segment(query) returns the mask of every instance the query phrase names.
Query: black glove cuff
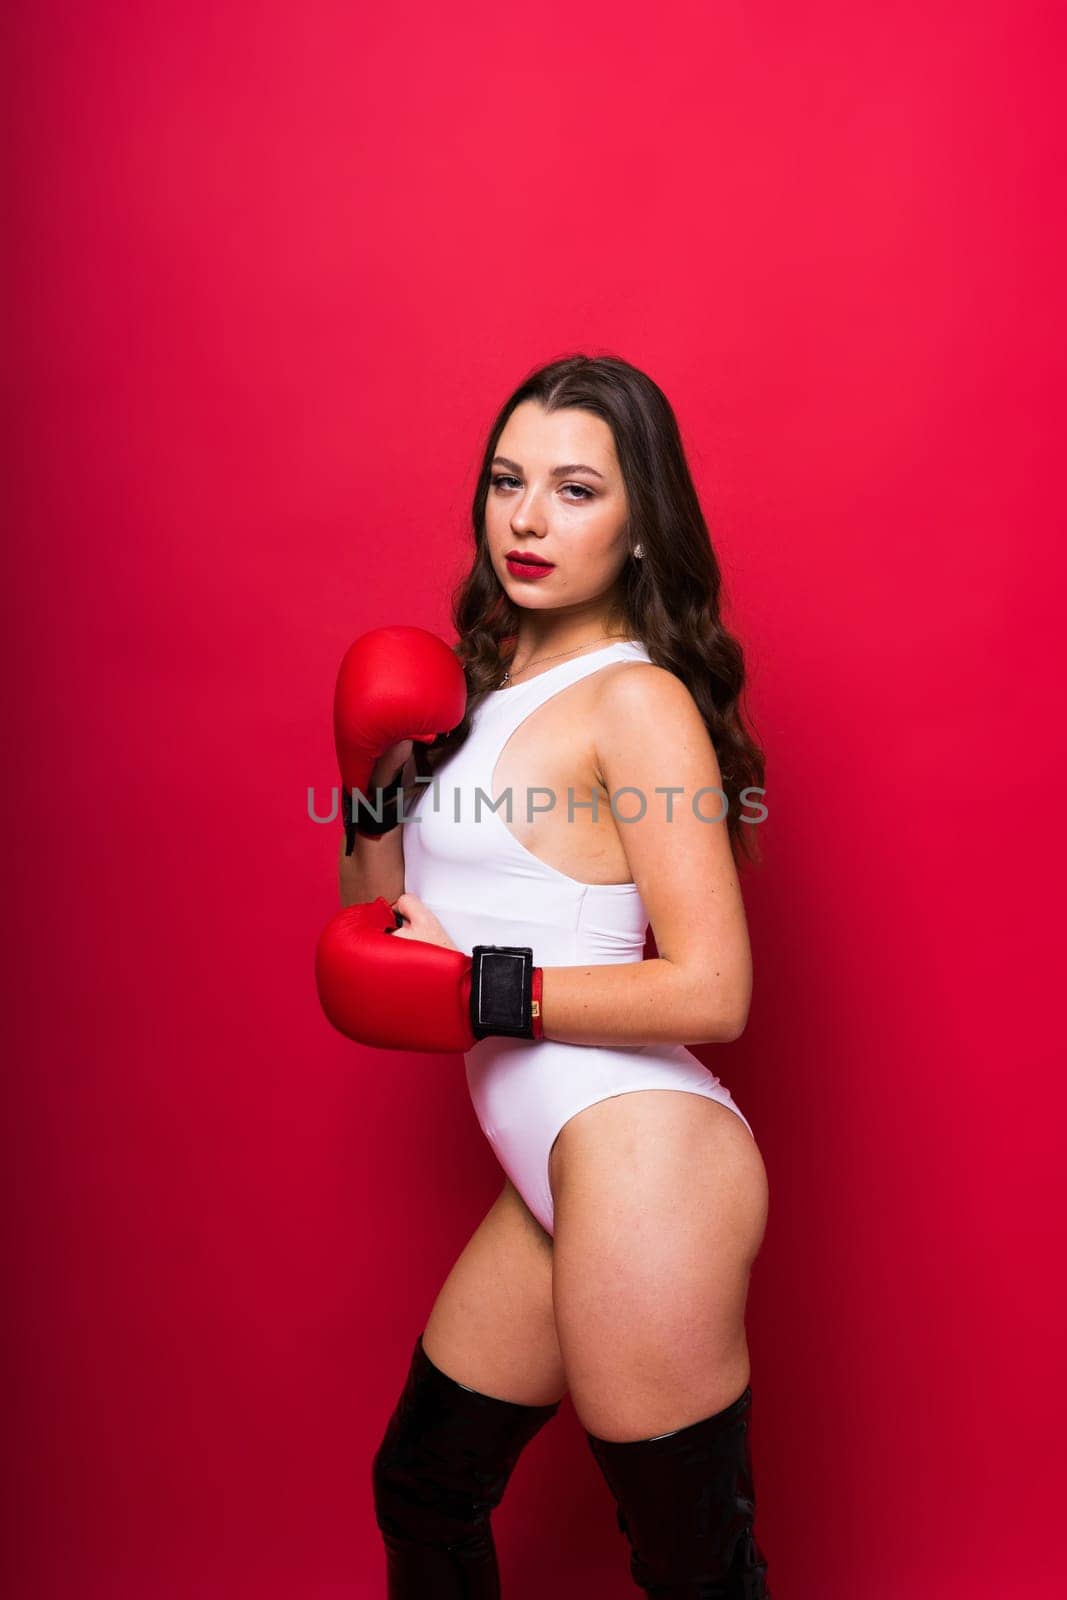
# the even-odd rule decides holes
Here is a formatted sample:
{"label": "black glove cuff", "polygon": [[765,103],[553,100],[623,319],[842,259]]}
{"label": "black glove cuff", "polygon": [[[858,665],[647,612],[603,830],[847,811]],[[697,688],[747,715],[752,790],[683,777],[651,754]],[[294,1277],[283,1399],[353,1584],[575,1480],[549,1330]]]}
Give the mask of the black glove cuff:
{"label": "black glove cuff", "polygon": [[476,945],[472,952],[470,1003],[470,1019],[475,1038],[491,1036],[534,1038],[532,1018],[533,950],[529,947],[507,947]]}
{"label": "black glove cuff", "polygon": [[[373,836],[380,836],[398,825],[400,820],[399,811],[403,795],[403,788],[400,781],[406,763],[402,763],[387,783],[370,792],[365,799],[358,790],[352,791],[342,786],[341,805],[346,844],[345,856],[353,854],[356,833]],[[371,804],[375,792],[378,797],[378,805]],[[380,817],[374,814],[380,811]]]}

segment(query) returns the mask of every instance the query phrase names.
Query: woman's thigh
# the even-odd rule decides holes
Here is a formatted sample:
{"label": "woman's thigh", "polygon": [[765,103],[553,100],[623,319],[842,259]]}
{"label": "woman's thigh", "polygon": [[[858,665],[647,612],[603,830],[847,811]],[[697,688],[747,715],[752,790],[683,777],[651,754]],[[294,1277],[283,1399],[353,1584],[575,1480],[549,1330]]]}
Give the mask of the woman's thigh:
{"label": "woman's thigh", "polygon": [[768,1214],[767,1172],[755,1141],[737,1114],[714,1100],[681,1091],[643,1090],[626,1093],[587,1107],[564,1125],[549,1162],[554,1200],[553,1297],[556,1327],[571,1397],[581,1422],[592,1432],[609,1439],[643,1438],[684,1426],[725,1407],[740,1395],[751,1375],[744,1319],[751,1266],[763,1240]]}
{"label": "woman's thigh", "polygon": [[533,1406],[559,1401],[568,1388],[553,1315],[552,1240],[530,1212],[509,1180],[467,1244],[438,1294],[422,1335],[425,1352],[444,1373],[484,1394]]}

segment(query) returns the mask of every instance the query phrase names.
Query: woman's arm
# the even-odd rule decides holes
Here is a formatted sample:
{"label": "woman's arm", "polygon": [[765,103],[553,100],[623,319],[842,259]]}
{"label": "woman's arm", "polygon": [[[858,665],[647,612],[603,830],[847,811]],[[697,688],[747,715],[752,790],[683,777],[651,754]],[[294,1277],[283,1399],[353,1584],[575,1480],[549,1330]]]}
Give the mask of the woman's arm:
{"label": "woman's arm", "polygon": [[[341,839],[339,861],[339,891],[341,907],[372,900],[380,895],[391,903],[404,892],[403,826],[398,825],[379,837],[369,837],[356,832],[352,856],[346,856],[344,833]],[[389,781],[401,762],[405,763],[403,782],[411,781],[412,740],[404,740],[385,751],[375,763],[368,785],[370,790]]]}
{"label": "woman's arm", "polygon": [[[612,1044],[729,1042],[740,1036],[746,1024],[752,989],[752,960],[744,909],[725,819],[716,821],[724,805],[718,760],[701,715],[686,685],[664,668],[638,662],[605,676],[593,715],[598,765],[608,793],[599,799],[605,807],[614,793],[619,829],[633,878],[650,918],[659,958],[636,963],[544,968],[541,1018],[546,1038],[582,1044]],[[669,796],[655,791],[669,786],[685,792]]]}

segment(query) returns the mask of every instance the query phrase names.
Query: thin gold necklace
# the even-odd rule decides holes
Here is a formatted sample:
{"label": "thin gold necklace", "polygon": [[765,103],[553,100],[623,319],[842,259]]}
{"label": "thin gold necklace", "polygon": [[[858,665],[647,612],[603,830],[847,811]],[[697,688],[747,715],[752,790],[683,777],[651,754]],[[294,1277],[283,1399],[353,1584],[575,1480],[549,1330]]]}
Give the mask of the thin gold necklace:
{"label": "thin gold necklace", "polygon": [[[626,638],[626,634],[603,636],[600,640],[586,641],[583,645],[575,647],[571,650],[540,658],[527,662],[524,667],[517,670],[526,671],[531,666],[570,655],[593,644],[602,643],[608,640]],[[505,672],[502,682],[498,686],[498,690],[508,687],[511,677],[511,672],[509,667]]]}

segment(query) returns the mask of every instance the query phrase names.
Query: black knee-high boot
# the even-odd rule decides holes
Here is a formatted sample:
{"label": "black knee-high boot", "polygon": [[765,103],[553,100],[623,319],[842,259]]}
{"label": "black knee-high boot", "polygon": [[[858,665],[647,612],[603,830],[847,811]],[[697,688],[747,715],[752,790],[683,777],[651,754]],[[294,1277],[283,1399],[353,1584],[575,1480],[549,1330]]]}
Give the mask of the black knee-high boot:
{"label": "black knee-high boot", "polygon": [[376,1517],[387,1550],[388,1600],[499,1600],[500,1580],[489,1514],[499,1503],[521,1450],[556,1412],[561,1402],[534,1407],[487,1396],[447,1376],[425,1355],[420,1332],[415,1345],[407,1380],[373,1461],[372,1476]]}
{"label": "black knee-high boot", "polygon": [[593,1454],[615,1498],[618,1524],[631,1546],[630,1571],[636,1585],[660,1600],[772,1600],[766,1581],[767,1562],[754,1537],[755,1503],[749,1439],[751,1388],[747,1385],[740,1397],[723,1410],[668,1434],[632,1441],[607,1441],[585,1432]]}

